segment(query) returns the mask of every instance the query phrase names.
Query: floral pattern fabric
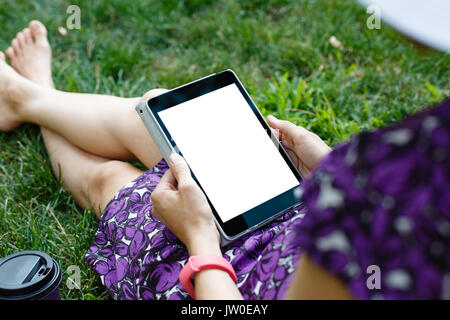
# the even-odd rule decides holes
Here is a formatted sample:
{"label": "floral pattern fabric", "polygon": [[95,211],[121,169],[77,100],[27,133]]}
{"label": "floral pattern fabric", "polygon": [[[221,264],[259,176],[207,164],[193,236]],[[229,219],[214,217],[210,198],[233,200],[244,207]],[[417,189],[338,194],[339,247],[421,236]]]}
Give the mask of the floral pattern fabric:
{"label": "floral pattern fabric", "polygon": [[[297,246],[301,246],[311,259],[342,280],[357,299],[450,299],[450,100],[440,106],[428,109],[387,128],[362,134],[335,149],[305,184],[303,198],[308,212],[297,230],[297,235],[294,241]],[[376,271],[379,276],[377,285]]]}
{"label": "floral pattern fabric", "polygon": [[[224,255],[232,264],[238,277],[238,286],[245,299],[282,299],[294,271],[300,254],[306,252],[311,259],[341,280],[357,299],[450,299],[450,100],[438,107],[429,109],[384,129],[364,133],[337,147],[302,186],[304,207],[298,206],[277,220],[252,234],[223,248]],[[99,275],[103,283],[115,299],[184,299],[189,298],[178,281],[179,272],[188,258],[186,249],[166,227],[153,216],[150,195],[168,166],[162,160],[158,165],[121,189],[108,205],[101,218],[98,231],[86,257],[87,262]],[[371,277],[374,270],[379,270],[379,283]]]}
{"label": "floral pattern fabric", "polygon": [[[187,249],[152,213],[151,193],[168,167],[165,161],[161,161],[156,166],[122,188],[106,207],[100,220],[99,227],[93,242],[86,255],[86,261],[99,275],[101,280],[114,299],[188,299],[189,297],[179,282],[178,275],[188,258]],[[291,245],[296,225],[300,222],[304,214],[299,204],[277,220],[245,237],[228,245],[222,250],[224,256],[233,266],[238,278],[237,285],[245,299],[278,299],[282,298],[293,272],[300,253],[300,248]]]}

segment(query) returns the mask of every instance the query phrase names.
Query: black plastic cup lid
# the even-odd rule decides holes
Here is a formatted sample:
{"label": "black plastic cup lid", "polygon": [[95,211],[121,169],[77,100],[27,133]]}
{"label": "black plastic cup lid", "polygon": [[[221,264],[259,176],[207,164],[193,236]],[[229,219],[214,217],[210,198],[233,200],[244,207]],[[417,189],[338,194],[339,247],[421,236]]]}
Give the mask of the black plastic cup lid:
{"label": "black plastic cup lid", "polygon": [[51,294],[54,290],[58,288],[61,281],[61,270],[59,264],[47,254],[37,251],[24,251],[6,257],[0,260],[0,300],[40,299]]}

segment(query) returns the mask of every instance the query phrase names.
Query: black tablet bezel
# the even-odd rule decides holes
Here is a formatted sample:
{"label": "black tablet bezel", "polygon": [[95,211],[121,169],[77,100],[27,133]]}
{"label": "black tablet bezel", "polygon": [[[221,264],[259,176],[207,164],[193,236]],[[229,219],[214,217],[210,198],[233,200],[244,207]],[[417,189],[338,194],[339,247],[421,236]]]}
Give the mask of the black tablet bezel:
{"label": "black tablet bezel", "polygon": [[[174,89],[151,99],[147,101],[147,106],[154,116],[173,148],[177,152],[182,155],[170,133],[157,113],[184,102],[203,95],[232,84],[235,84],[268,134],[277,146],[280,153],[299,182],[302,180],[302,176],[290,159],[286,151],[276,138],[272,136],[271,129],[233,71],[229,70],[225,70]],[[220,226],[227,236],[231,238],[236,236],[244,232],[250,228],[261,225],[275,217],[293,206],[298,204],[298,199],[295,195],[295,187],[253,208],[226,222],[223,222],[195,175],[191,169],[191,175],[198,184],[205,194],[211,207],[213,213]]]}

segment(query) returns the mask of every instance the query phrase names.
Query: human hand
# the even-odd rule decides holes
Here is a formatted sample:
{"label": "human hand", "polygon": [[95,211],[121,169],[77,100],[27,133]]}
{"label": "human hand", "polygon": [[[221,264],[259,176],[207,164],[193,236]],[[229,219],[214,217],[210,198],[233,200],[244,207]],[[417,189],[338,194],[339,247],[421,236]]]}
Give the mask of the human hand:
{"label": "human hand", "polygon": [[176,237],[185,244],[191,256],[206,253],[216,253],[220,254],[220,237],[213,218],[212,211],[206,197],[191,175],[190,170],[186,162],[180,155],[173,153],[169,159],[171,167],[163,176],[151,195],[153,206],[153,214],[173,232]]}
{"label": "human hand", "polygon": [[332,149],[326,145],[320,137],[300,126],[297,126],[290,122],[285,120],[280,120],[271,115],[267,119],[270,126],[277,131],[278,137],[284,147],[297,168],[305,177],[310,174],[326,156],[330,153]]}

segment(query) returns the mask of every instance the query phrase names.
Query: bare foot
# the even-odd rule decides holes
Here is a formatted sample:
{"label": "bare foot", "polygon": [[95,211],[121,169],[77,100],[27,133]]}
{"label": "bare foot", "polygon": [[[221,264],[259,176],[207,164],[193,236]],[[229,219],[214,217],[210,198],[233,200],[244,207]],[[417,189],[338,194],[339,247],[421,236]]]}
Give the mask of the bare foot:
{"label": "bare foot", "polygon": [[11,62],[11,65],[15,70],[26,78],[40,85],[53,88],[54,87],[51,75],[51,49],[47,37],[47,31],[44,25],[40,21],[34,20],[29,23],[29,26],[17,34],[15,39],[12,42],[12,46],[7,49],[6,52]]}
{"label": "bare foot", "polygon": [[0,51],[0,131],[10,131],[17,127],[22,123],[23,119],[21,115],[22,106],[29,102],[38,92],[38,86],[20,75],[5,62],[5,55]]}

